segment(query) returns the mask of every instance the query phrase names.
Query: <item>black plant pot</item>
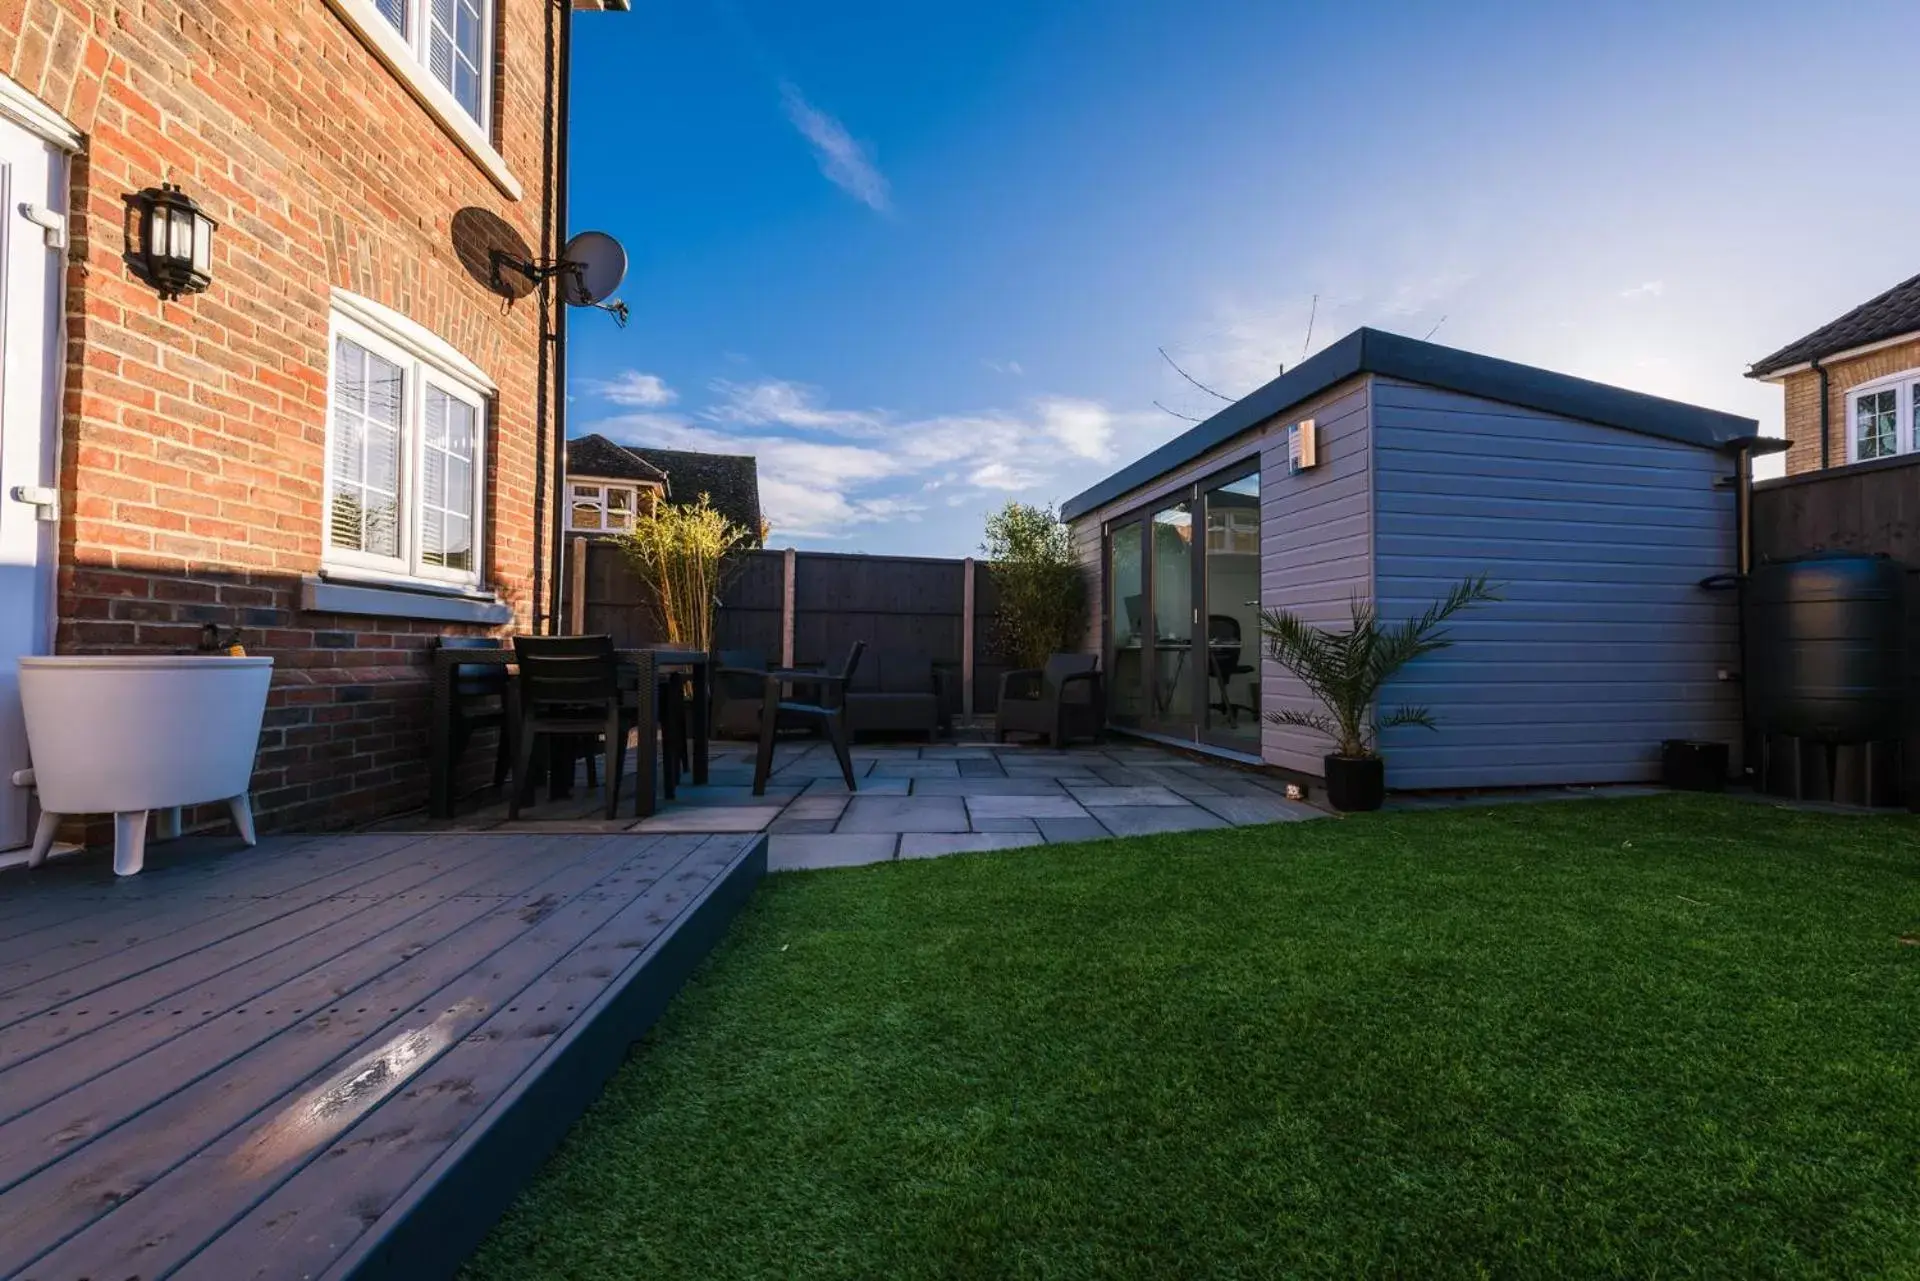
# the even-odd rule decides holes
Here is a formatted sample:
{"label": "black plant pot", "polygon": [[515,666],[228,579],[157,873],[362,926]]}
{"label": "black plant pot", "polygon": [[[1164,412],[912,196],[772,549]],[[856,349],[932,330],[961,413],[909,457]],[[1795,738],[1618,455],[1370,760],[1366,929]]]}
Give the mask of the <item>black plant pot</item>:
{"label": "black plant pot", "polygon": [[1329,755],[1323,758],[1327,800],[1335,810],[1346,812],[1372,811],[1380,808],[1384,800],[1384,760],[1378,757],[1354,758]]}

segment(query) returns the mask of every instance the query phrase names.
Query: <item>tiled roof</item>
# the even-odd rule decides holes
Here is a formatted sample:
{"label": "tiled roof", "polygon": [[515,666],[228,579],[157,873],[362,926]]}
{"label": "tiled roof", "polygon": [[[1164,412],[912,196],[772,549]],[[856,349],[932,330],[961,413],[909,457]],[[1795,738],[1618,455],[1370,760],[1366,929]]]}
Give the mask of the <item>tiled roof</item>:
{"label": "tiled roof", "polygon": [[567,442],[566,469],[569,476],[646,481],[665,485],[667,478],[664,472],[634,451],[595,434],[571,439]]}
{"label": "tiled roof", "polygon": [[1753,364],[1747,376],[1761,379],[1780,370],[1825,356],[1920,331],[1920,276],[1914,276]]}
{"label": "tiled roof", "polygon": [[759,545],[762,520],[758,489],[757,460],[751,455],[730,455],[634,447],[629,451],[666,474],[669,502],[694,504],[703,493],[709,496],[713,507],[752,535],[755,546]]}

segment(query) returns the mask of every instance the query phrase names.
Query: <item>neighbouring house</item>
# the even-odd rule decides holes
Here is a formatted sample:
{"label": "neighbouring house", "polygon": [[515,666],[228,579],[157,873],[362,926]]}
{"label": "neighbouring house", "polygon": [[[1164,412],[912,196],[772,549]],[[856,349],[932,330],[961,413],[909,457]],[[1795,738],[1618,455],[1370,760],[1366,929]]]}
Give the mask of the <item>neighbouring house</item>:
{"label": "neighbouring house", "polygon": [[1304,687],[1261,654],[1260,609],[1288,608],[1319,624],[1343,624],[1352,598],[1374,601],[1389,621],[1409,617],[1465,576],[1484,573],[1503,585],[1503,602],[1461,616],[1451,628],[1458,645],[1423,659],[1388,689],[1386,701],[1427,705],[1441,728],[1394,728],[1382,740],[1390,785],[1404,789],[1633,782],[1658,777],[1662,739],[1699,737],[1737,745],[1740,735],[1735,597],[1701,584],[1736,567],[1731,454],[1752,446],[1758,424],[1745,418],[1363,328],[1067,502],[1062,509],[1092,580],[1094,631],[1087,644],[1103,656],[1110,719],[1116,727],[1317,777],[1328,745],[1314,733],[1263,721],[1262,711],[1312,705]]}
{"label": "neighbouring house", "polygon": [[621,445],[595,433],[567,441],[568,530],[580,533],[617,532],[631,526],[632,513],[655,501],[693,505],[704,495],[723,516],[752,534],[755,547],[762,544],[765,532],[759,496],[756,458],[749,455],[728,455]]}
{"label": "neighbouring house", "polygon": [[570,533],[609,534],[630,530],[635,514],[647,512],[666,495],[667,473],[628,449],[595,434],[568,440],[566,447],[566,475],[568,498],[566,530]]}
{"label": "neighbouring house", "polygon": [[1784,434],[1792,444],[1786,455],[1787,475],[1908,454],[1920,449],[1920,275],[1901,283],[1751,365],[1747,377],[1780,385],[1784,392]]}
{"label": "neighbouring house", "polygon": [[[0,224],[6,389],[0,456],[0,850],[27,840],[30,800],[8,778],[27,765],[13,661],[23,654],[191,649],[209,622],[277,662],[252,788],[262,825],[339,825],[414,805],[424,799],[428,647],[436,634],[536,627],[551,608],[562,403],[554,370],[563,314],[499,260],[551,261],[564,234],[564,83],[571,10],[548,0],[14,0],[0,25]],[[141,256],[143,211],[164,183],[198,204],[218,227],[193,257],[205,288],[163,301]],[[627,0],[571,0],[571,9],[624,10]],[[179,752],[194,751],[193,726],[180,726]]]}

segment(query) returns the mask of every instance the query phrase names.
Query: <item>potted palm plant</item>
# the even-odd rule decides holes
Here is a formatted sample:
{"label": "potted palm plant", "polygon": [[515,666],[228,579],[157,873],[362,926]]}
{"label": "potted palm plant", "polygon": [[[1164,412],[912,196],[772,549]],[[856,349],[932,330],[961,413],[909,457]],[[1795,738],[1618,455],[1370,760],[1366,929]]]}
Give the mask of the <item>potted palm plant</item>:
{"label": "potted palm plant", "polygon": [[1501,599],[1484,574],[1458,582],[1445,598],[1431,604],[1423,613],[1393,625],[1384,623],[1374,602],[1354,598],[1349,627],[1339,630],[1318,627],[1285,610],[1263,610],[1261,628],[1268,656],[1296,676],[1320,704],[1319,708],[1284,708],[1266,713],[1271,722],[1314,730],[1331,738],[1335,750],[1323,758],[1328,801],[1337,811],[1377,810],[1384,800],[1384,762],[1376,750],[1380,730],[1401,724],[1438,728],[1428,708],[1407,704],[1382,713],[1377,704],[1381,687],[1412,660],[1452,645],[1443,624],[1464,609]]}

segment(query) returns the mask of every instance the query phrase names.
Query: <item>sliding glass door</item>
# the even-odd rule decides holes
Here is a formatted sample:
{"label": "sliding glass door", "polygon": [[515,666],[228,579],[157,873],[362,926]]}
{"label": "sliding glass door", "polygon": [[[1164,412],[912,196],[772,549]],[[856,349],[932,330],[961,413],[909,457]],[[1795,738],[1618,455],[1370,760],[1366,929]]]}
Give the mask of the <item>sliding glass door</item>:
{"label": "sliding glass door", "polygon": [[1203,495],[1206,525],[1203,553],[1206,609],[1207,683],[1202,734],[1204,740],[1253,754],[1259,752],[1260,726],[1259,615],[1261,588],[1259,475],[1257,470],[1208,488]]}
{"label": "sliding glass door", "polygon": [[1259,479],[1256,464],[1224,472],[1108,524],[1106,557],[1106,654],[1110,718],[1117,723],[1185,741],[1207,742],[1254,754],[1259,746],[1258,604],[1260,597]]}
{"label": "sliding glass door", "polygon": [[1109,719],[1119,725],[1136,726],[1141,723],[1147,704],[1146,651],[1144,627],[1145,577],[1143,550],[1144,524],[1136,520],[1112,529],[1108,536],[1107,563],[1106,671]]}

